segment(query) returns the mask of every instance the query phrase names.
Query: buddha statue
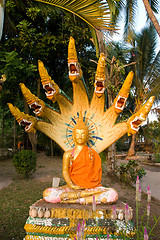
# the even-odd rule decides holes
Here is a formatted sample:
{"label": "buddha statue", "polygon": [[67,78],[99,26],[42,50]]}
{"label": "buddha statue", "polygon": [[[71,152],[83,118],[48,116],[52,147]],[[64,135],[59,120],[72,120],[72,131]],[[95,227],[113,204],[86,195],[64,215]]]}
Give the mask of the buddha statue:
{"label": "buddha statue", "polygon": [[92,203],[93,199],[93,195],[95,196],[95,200],[98,204],[103,203],[109,204],[114,203],[118,200],[118,194],[114,189],[110,188],[106,188],[101,185],[102,170],[101,163],[101,159],[97,152],[91,148],[87,146],[88,134],[88,129],[86,125],[83,121],[81,114],[79,119],[73,130],[73,138],[75,145],[74,149],[65,152],[63,156],[63,175],[65,182],[66,180],[67,185],[61,187],[55,188],[48,188],[43,192],[43,196],[46,202],[57,203],[57,202],[64,203],[76,203],[87,204]]}
{"label": "buddha statue", "polygon": [[[42,132],[56,142],[65,152],[63,158],[63,175],[67,185],[55,188],[49,188],[45,190],[43,196],[46,201],[54,203],[58,202],[65,203],[91,203],[94,195],[97,203],[115,203],[118,198],[117,192],[111,188],[106,188],[101,185],[102,170],[101,167],[101,160],[96,150],[100,153],[111,145],[127,133],[129,136],[138,132],[141,124],[145,121],[154,101],[154,95],[141,107],[139,111],[134,114],[126,121],[120,123],[116,123],[117,116],[123,111],[127,100],[134,75],[132,71],[128,74],[116,98],[115,98],[112,106],[105,110],[105,90],[107,83],[105,79],[105,54],[101,53],[98,61],[96,75],[95,74],[94,93],[90,102],[88,98],[87,88],[83,78],[83,74],[80,66],[78,62],[74,38],[70,37],[68,48],[68,60],[69,76],[73,89],[73,102],[68,97],[51,78],[48,73],[42,62],[38,60],[38,65],[41,81],[47,97],[53,103],[57,102],[60,110],[57,110],[47,104],[30,92],[30,91],[24,84],[20,84],[22,92],[31,109],[33,108],[36,117],[24,113],[10,103],[8,103],[9,109],[19,124],[25,127],[25,131],[29,133],[35,133],[37,129]],[[83,119],[80,113],[81,112],[83,113]]]}

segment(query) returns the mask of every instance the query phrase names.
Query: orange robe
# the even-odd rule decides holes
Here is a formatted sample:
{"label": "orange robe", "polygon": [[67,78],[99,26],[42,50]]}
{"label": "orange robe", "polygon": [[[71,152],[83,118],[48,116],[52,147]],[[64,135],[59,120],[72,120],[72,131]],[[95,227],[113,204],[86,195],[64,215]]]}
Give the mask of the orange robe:
{"label": "orange robe", "polygon": [[101,163],[101,159],[97,152],[94,150],[86,146],[85,145],[79,154],[73,162],[69,169],[69,172],[71,179],[75,184],[84,188],[92,188],[96,187],[101,186],[102,170]]}

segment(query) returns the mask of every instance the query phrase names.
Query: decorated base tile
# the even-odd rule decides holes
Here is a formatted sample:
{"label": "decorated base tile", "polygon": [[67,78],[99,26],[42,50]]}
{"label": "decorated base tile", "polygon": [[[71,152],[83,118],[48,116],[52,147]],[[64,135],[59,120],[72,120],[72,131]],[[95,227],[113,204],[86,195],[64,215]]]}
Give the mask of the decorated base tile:
{"label": "decorated base tile", "polygon": [[74,239],[76,236],[77,228],[78,224],[84,220],[84,239],[92,240],[97,238],[102,239],[106,239],[109,233],[109,239],[121,239],[122,233],[125,233],[128,239],[133,239],[134,234],[134,227],[132,221],[133,213],[132,215],[133,210],[129,207],[129,220],[127,225],[125,219],[125,208],[126,204],[121,202],[117,202],[115,206],[115,213],[112,205],[96,205],[96,211],[92,211],[92,205],[66,204],[59,204],[47,203],[42,199],[30,206],[29,216],[24,227],[26,233],[25,240],[37,240],[41,239],[46,240],[57,240]]}

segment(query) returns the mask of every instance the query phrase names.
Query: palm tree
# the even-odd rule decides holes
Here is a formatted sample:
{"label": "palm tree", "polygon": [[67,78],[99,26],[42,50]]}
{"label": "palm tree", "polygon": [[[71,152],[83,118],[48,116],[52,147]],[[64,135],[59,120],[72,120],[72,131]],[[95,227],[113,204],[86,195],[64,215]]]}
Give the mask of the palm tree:
{"label": "palm tree", "polygon": [[[153,12],[152,8],[152,4],[151,2],[151,6],[148,0],[143,0],[143,2],[149,17],[155,28],[160,38],[160,26]],[[156,9],[155,9],[157,13],[158,5],[158,1],[154,1],[155,6],[156,4]]]}
{"label": "palm tree", "polygon": [[[112,30],[114,29],[114,26],[110,24],[110,19],[111,19],[110,15],[114,10],[114,4],[112,0],[109,0],[106,2],[101,1],[97,0],[75,0],[70,1],[64,0],[65,1],[53,0],[14,0],[14,2],[24,13],[25,11],[26,3],[30,2],[31,4],[35,4],[45,10],[45,5],[49,5],[52,10],[52,7],[56,7],[64,11],[65,12],[69,12],[75,16],[79,17],[79,19],[81,19],[86,22],[89,27],[91,31],[92,36],[96,49],[97,55],[98,57],[99,51],[99,47],[98,40],[101,36],[101,31]],[[2,35],[4,17],[5,5],[5,0],[0,0],[0,40]],[[31,144],[35,142],[36,138],[30,134],[29,136]],[[27,108],[26,106],[26,110],[27,112]]]}
{"label": "palm tree", "polygon": [[[158,100],[159,96],[160,84],[159,85],[160,77],[160,51],[156,54],[155,55],[156,43],[156,33],[155,29],[152,24],[148,27],[145,27],[142,31],[141,33],[137,34],[133,41],[134,45],[134,47],[131,51],[132,57],[132,62],[134,58],[137,63],[135,67],[134,66],[135,76],[135,80],[134,82],[135,84],[133,89],[135,98],[135,112],[138,111],[143,102],[145,102],[151,95],[155,95]],[[132,135],[132,139],[130,147],[128,154],[128,156],[132,156],[135,155],[135,135]]]}
{"label": "palm tree", "polygon": [[[134,36],[134,30],[136,18],[136,15],[138,11],[140,12],[140,9],[138,9],[138,4],[138,0],[130,0],[122,1],[123,0],[116,2],[116,18],[121,16],[120,15],[124,10],[124,20],[125,24],[124,31],[124,37],[130,42]],[[156,29],[156,30],[160,37],[160,27],[158,22],[154,14],[155,12],[157,15],[159,6],[159,1],[157,0],[153,0],[147,1],[149,0],[143,0],[143,2],[149,17],[151,21]]]}

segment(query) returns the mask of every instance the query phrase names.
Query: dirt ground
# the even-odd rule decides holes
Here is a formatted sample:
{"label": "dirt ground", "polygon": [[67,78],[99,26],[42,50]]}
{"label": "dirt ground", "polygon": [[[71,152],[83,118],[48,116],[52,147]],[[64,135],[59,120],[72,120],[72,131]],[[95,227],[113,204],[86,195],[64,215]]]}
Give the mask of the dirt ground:
{"label": "dirt ground", "polygon": [[[55,177],[60,177],[61,180],[60,183],[62,185],[65,183],[62,176],[62,158],[57,156],[51,157],[46,156],[45,153],[38,153],[37,166],[37,170],[32,177],[33,179],[37,179],[41,182],[46,182],[50,181],[51,184],[50,184],[49,188],[52,184],[52,178]],[[111,187],[117,190],[117,191],[119,195],[119,201],[126,203],[133,208],[134,216],[133,220],[136,225],[136,215],[135,210],[136,206],[135,199],[135,188],[130,186],[126,186],[115,178],[114,179],[108,176],[107,173],[106,165],[103,165],[102,185],[107,187]],[[0,182],[7,183],[2,187],[6,187],[9,183],[10,184],[12,180],[20,178],[19,177],[19,176],[16,172],[13,166],[11,159],[8,159],[4,161],[0,160]],[[149,220],[149,226],[153,226],[155,222],[153,215],[157,215],[156,216],[157,219],[160,215],[160,200],[157,199],[152,197],[152,200],[150,204],[151,208],[151,216]],[[146,210],[147,204],[147,195],[144,193],[142,193],[142,197],[141,206],[139,212],[139,216],[142,216]],[[157,235],[154,237],[148,239],[152,239],[156,240],[160,239],[160,221],[154,231],[154,232]],[[146,225],[145,221],[142,225],[144,226]]]}

